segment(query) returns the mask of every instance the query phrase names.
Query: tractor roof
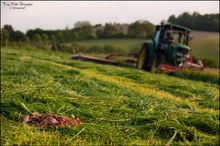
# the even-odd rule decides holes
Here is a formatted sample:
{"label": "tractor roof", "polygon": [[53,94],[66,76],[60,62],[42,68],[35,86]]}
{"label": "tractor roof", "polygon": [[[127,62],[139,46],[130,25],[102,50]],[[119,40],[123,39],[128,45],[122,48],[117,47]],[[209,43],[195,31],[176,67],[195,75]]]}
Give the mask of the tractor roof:
{"label": "tractor roof", "polygon": [[166,29],[174,29],[183,31],[187,33],[189,33],[191,30],[190,29],[179,25],[171,24],[165,24],[160,26],[163,27]]}

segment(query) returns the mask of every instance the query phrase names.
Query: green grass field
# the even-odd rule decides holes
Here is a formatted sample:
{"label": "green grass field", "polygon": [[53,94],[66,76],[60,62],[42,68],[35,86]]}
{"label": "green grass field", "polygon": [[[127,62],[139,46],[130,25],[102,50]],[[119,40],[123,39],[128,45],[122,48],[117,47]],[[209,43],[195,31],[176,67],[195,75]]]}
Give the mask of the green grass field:
{"label": "green grass field", "polygon": [[[162,74],[151,73],[129,68],[98,64],[87,62],[71,60],[69,54],[65,53],[42,50],[18,48],[1,48],[1,144],[4,145],[219,145],[219,78],[217,83],[210,82],[202,80],[193,80]],[[71,117],[71,115],[79,116],[83,122],[83,126],[71,127],[60,127],[38,128],[30,126],[24,123],[19,123],[18,118],[20,114],[27,114],[28,112],[51,113]],[[24,108],[23,104],[27,107],[28,111]]]}

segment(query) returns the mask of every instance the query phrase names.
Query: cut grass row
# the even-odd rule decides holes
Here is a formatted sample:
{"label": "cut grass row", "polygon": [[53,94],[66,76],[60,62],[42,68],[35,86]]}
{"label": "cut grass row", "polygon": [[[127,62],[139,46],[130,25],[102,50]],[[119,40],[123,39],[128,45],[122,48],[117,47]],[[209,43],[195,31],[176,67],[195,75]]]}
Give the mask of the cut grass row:
{"label": "cut grass row", "polygon": [[[40,145],[69,145],[108,145],[112,144],[117,145],[163,145],[167,144],[180,145],[185,145],[189,144],[194,145],[202,144],[207,145],[215,145],[219,143],[219,85],[207,82],[187,80],[161,74],[156,74],[128,68],[77,61],[71,60],[69,54],[31,49],[13,48],[2,48],[1,71],[1,144],[10,145],[14,144],[23,145],[37,144]],[[78,127],[51,127],[44,129],[35,128],[18,122],[18,115],[29,113],[22,107],[22,103],[26,106],[30,112],[51,113],[67,116],[75,115],[79,116],[84,124]]]}

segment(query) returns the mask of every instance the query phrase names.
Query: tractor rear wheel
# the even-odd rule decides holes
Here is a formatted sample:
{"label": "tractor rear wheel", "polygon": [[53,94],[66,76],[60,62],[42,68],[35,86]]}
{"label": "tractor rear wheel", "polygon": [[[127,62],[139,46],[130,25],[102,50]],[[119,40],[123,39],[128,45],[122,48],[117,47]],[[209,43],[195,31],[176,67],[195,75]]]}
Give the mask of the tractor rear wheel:
{"label": "tractor rear wheel", "polygon": [[151,58],[150,59],[149,49],[146,43],[144,44],[143,44],[140,51],[138,56],[137,63],[136,67],[139,69],[142,69],[147,71],[151,71],[152,67]]}

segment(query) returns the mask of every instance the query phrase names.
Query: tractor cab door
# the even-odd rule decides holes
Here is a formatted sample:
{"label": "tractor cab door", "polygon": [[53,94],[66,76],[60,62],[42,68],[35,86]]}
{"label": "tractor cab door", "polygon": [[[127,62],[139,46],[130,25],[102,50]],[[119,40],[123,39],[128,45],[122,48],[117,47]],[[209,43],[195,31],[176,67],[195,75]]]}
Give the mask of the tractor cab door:
{"label": "tractor cab door", "polygon": [[155,31],[153,40],[155,44],[156,50],[158,48],[161,36],[161,33],[163,28],[160,26],[156,26],[156,30]]}

